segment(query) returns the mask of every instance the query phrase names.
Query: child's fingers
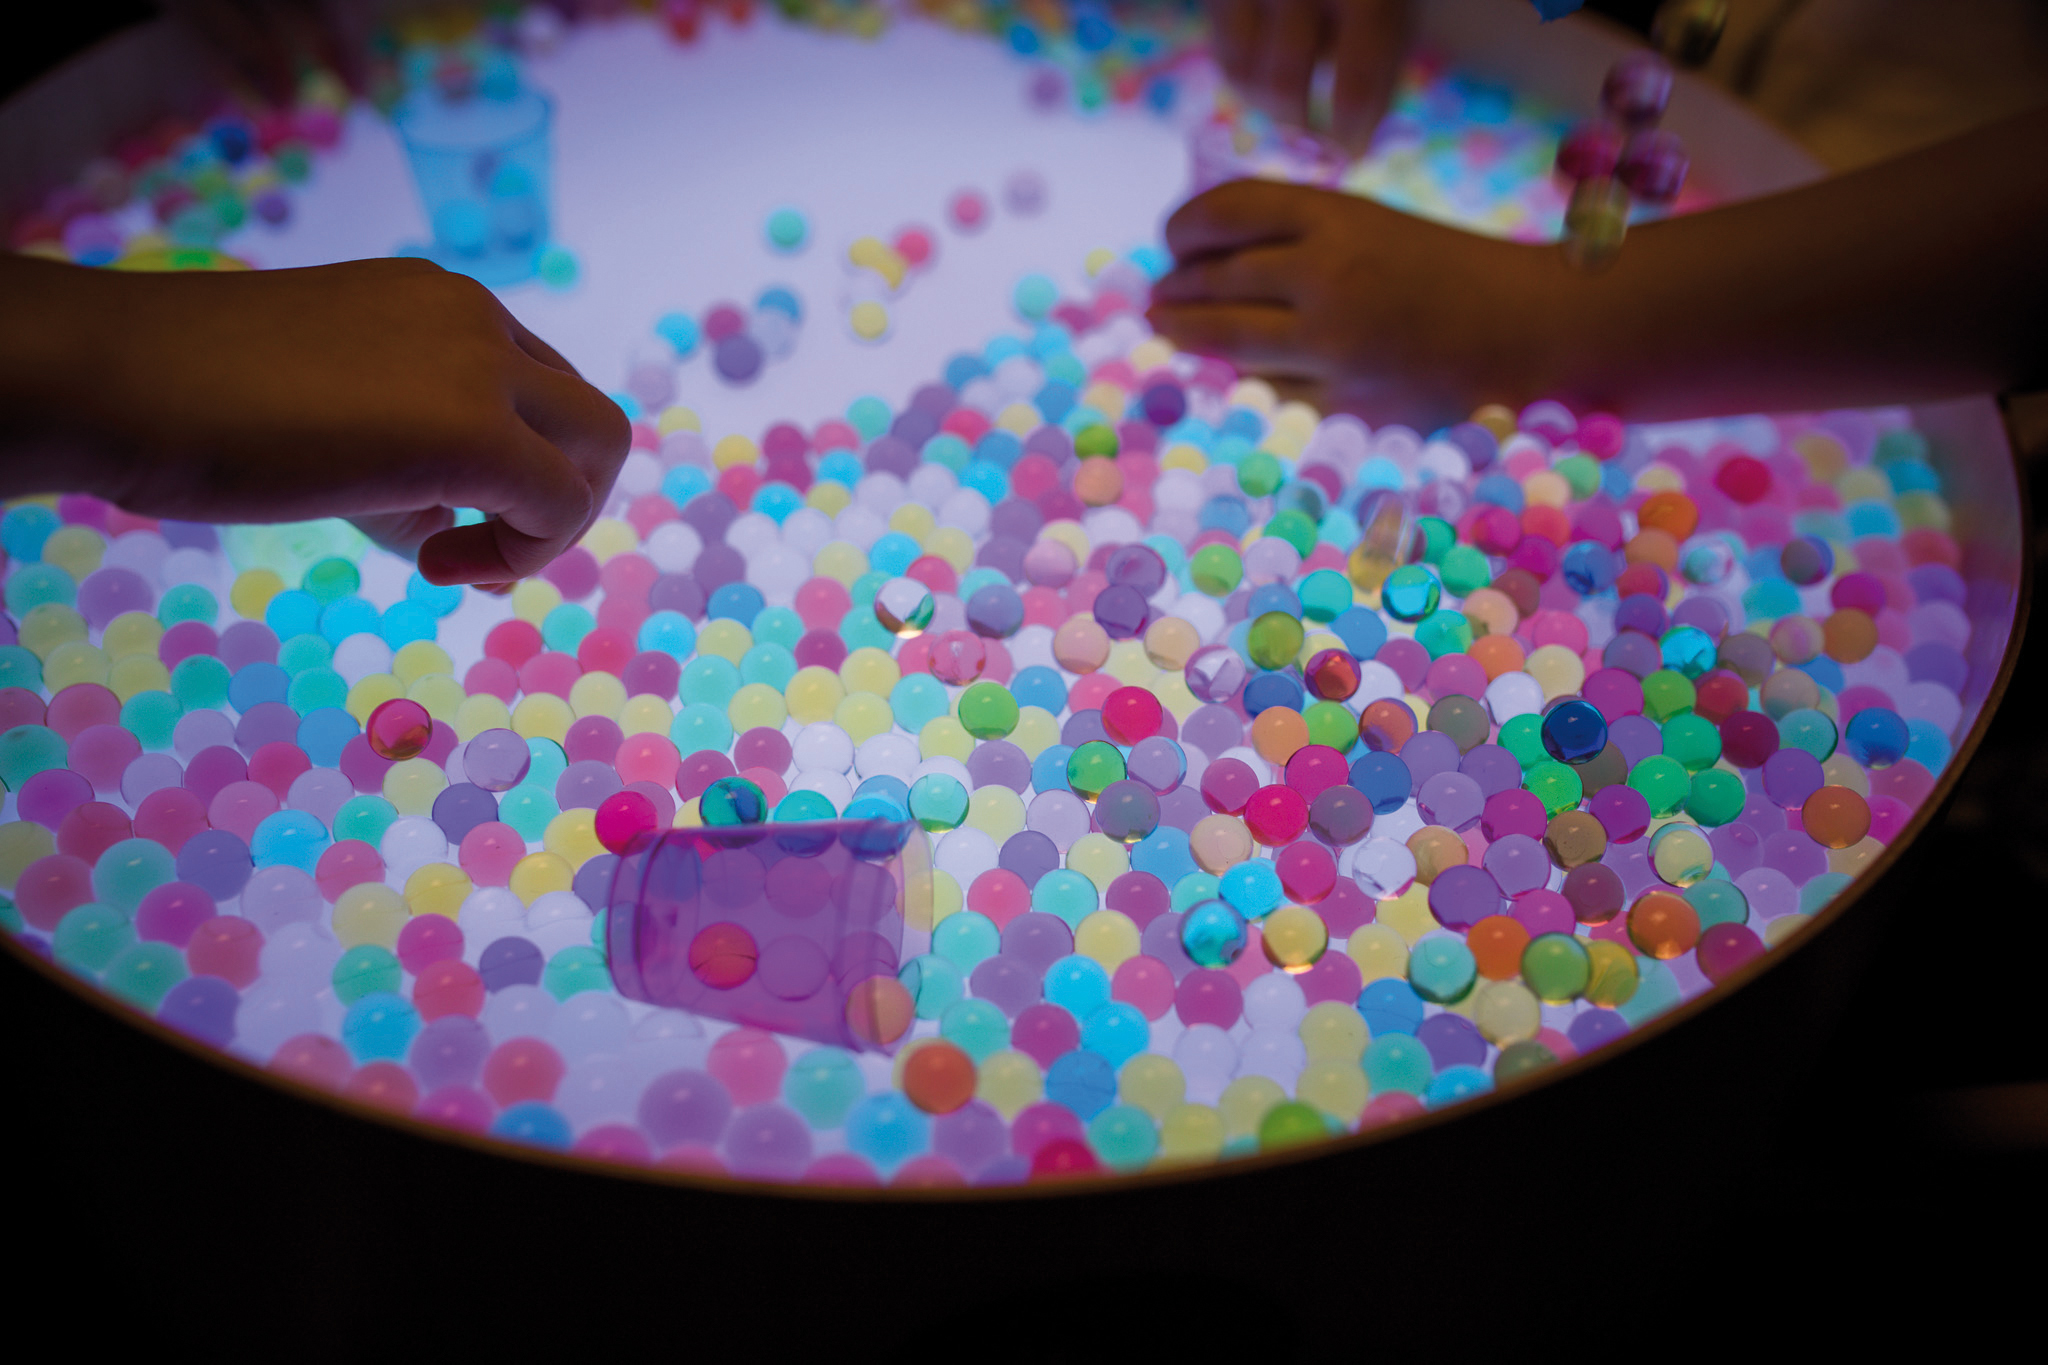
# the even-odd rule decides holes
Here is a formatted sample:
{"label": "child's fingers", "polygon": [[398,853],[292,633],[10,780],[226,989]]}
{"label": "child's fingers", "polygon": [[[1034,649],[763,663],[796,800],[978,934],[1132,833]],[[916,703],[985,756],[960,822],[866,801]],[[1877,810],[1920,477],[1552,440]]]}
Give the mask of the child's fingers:
{"label": "child's fingers", "polygon": [[1275,118],[1298,127],[1308,126],[1308,94],[1323,34],[1323,20],[1317,0],[1277,0],[1271,11],[1259,69],[1253,79],[1253,87],[1263,93],[1264,106]]}
{"label": "child's fingers", "polygon": [[1261,0],[1208,0],[1215,59],[1225,76],[1232,84],[1242,88],[1248,83],[1256,66],[1260,50]]}
{"label": "child's fingers", "polygon": [[509,439],[501,456],[473,462],[456,475],[439,500],[444,505],[474,506],[492,515],[483,523],[446,529],[428,537],[419,550],[420,572],[432,582],[508,582],[537,572],[575,541],[586,527],[598,502],[585,476],[563,454],[533,432],[524,430]]}
{"label": "child's fingers", "polygon": [[289,103],[293,86],[289,43],[264,13],[250,10],[236,0],[171,0],[167,7],[205,42],[216,48],[238,75],[254,84],[265,98],[279,104]]}
{"label": "child's fingers", "polygon": [[1258,244],[1291,241],[1301,236],[1306,224],[1303,196],[1314,192],[1265,180],[1241,179],[1216,186],[1183,204],[1168,220],[1164,234],[1170,250],[1179,261]]}
{"label": "child's fingers", "polygon": [[504,314],[510,334],[520,349],[537,362],[570,377],[581,380],[580,372],[546,341],[526,327],[507,309]]}
{"label": "child's fingers", "polygon": [[380,546],[406,556],[413,556],[426,539],[452,525],[454,513],[446,507],[435,506],[418,510],[375,513],[354,516],[348,519]]}
{"label": "child's fingers", "polygon": [[1176,304],[1209,303],[1261,303],[1285,307],[1294,303],[1301,272],[1298,255],[1291,246],[1259,246],[1232,253],[1206,256],[1181,264],[1153,285],[1152,301]]}
{"label": "child's fingers", "polygon": [[1154,303],[1146,315],[1155,329],[1182,350],[1228,359],[1239,366],[1286,371],[1299,369],[1296,316],[1291,308],[1268,304]]}
{"label": "child's fingers", "polygon": [[[1332,136],[1355,153],[1363,153],[1386,108],[1402,51],[1402,15],[1397,13],[1390,19],[1384,8],[1347,7],[1340,18],[1333,51],[1334,83],[1332,117]],[[1406,0],[1390,0],[1397,7]]]}

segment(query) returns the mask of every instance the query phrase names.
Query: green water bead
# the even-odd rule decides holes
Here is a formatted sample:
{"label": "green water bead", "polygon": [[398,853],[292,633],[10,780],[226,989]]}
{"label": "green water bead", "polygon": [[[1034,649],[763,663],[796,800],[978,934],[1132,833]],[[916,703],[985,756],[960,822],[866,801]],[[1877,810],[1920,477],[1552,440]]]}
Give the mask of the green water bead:
{"label": "green water bead", "polygon": [[158,604],[157,619],[165,628],[187,621],[198,621],[210,625],[217,619],[219,610],[218,601],[212,592],[198,584],[184,583],[168,589]]}
{"label": "green water bead", "polygon": [[1456,542],[1455,528],[1451,523],[1439,517],[1425,516],[1417,519],[1414,530],[1417,556],[1423,564],[1438,565],[1444,556]]}
{"label": "green water bead", "polygon": [[1345,753],[1358,742],[1358,717],[1340,702],[1323,700],[1310,704],[1302,714],[1307,728],[1309,744],[1326,746]]}
{"label": "green water bead", "polygon": [[1426,1001],[1442,1004],[1454,1003],[1470,992],[1477,978],[1476,958],[1462,939],[1446,935],[1424,938],[1410,950],[1409,982]]}
{"label": "green water bead", "polygon": [[1601,466],[1598,460],[1587,454],[1581,452],[1566,457],[1552,466],[1553,470],[1565,479],[1573,502],[1581,501],[1592,496],[1599,488],[1601,480]]}
{"label": "green water bead", "polygon": [[1662,731],[1662,750],[1664,755],[1677,761],[1690,773],[1696,774],[1712,767],[1721,756],[1722,746],[1718,727],[1690,710],[1665,721]]}
{"label": "green water bead", "polygon": [[1331,621],[1354,605],[1355,597],[1352,585],[1346,575],[1334,569],[1321,569],[1307,576],[1296,589],[1305,620],[1322,624]]}
{"label": "green water bead", "polygon": [[172,854],[161,844],[151,839],[129,838],[115,843],[102,853],[91,873],[95,899],[131,915],[141,900],[149,891],[175,878],[175,861]]}
{"label": "green water bead", "polygon": [[33,691],[40,690],[42,686],[42,673],[41,660],[31,651],[18,645],[0,646],[0,687],[20,687]]}
{"label": "green water bead", "polygon": [[1498,743],[1517,759],[1525,772],[1538,763],[1550,761],[1542,742],[1542,718],[1539,714],[1529,713],[1513,717],[1500,727]]}
{"label": "green water bead", "polygon": [[764,792],[758,785],[745,778],[735,776],[718,779],[709,785],[699,799],[700,814],[706,826],[726,827],[761,823],[766,819],[768,809]]}
{"label": "green water bead", "polygon": [[1113,458],[1119,453],[1119,442],[1115,429],[1105,424],[1097,423],[1082,427],[1074,436],[1074,451],[1079,458]]}
{"label": "green water bead", "polygon": [[287,693],[287,703],[302,716],[320,708],[344,706],[349,689],[345,680],[331,668],[323,667],[306,670],[290,681]]}
{"label": "green water bead", "polygon": [[978,740],[1001,739],[1013,732],[1019,721],[1020,709],[1017,700],[1008,689],[993,681],[979,681],[966,688],[959,697],[957,705],[958,720],[971,736]]}
{"label": "green water bead", "polygon": [[562,603],[549,611],[543,619],[541,627],[544,645],[550,650],[573,655],[582,641],[596,626],[595,618],[589,610],[576,603]]}
{"label": "green water bead", "polygon": [[1300,653],[1305,637],[1305,631],[1300,620],[1284,611],[1271,611],[1261,615],[1251,623],[1246,636],[1246,651],[1251,661],[1261,669],[1275,670],[1287,667]]}
{"label": "green water bead", "polygon": [[315,562],[306,570],[301,585],[302,589],[323,605],[357,592],[361,584],[361,575],[356,563],[346,558],[328,557]]}
{"label": "green water bead", "polygon": [[1219,898],[1220,879],[1214,875],[1198,871],[1185,874],[1175,883],[1170,896],[1170,908],[1177,913],[1183,913],[1195,905]]}
{"label": "green water bead", "polygon": [[363,794],[347,799],[337,810],[332,823],[335,841],[356,840],[378,847],[384,834],[397,817],[395,808],[380,795]]}
{"label": "green water bead", "polygon": [[343,953],[332,970],[331,983],[337,999],[344,1005],[350,1005],[365,996],[376,992],[399,993],[403,982],[403,971],[400,962],[391,950],[376,944],[359,944]]}
{"label": "green water bead", "polygon": [[1299,1100],[1285,1100],[1269,1109],[1260,1122],[1258,1133],[1259,1148],[1263,1151],[1280,1150],[1329,1137],[1329,1129],[1321,1113],[1312,1106]]}
{"label": "green water bead", "polygon": [[25,923],[11,896],[0,895],[0,931],[18,934],[24,931]]}
{"label": "green water bead", "polygon": [[1394,569],[1387,577],[1381,588],[1381,602],[1385,611],[1397,620],[1412,623],[1421,621],[1437,610],[1442,598],[1442,586],[1434,572],[1421,564],[1410,564]]}
{"label": "green water bead", "polygon": [[186,710],[218,709],[226,705],[230,672],[222,660],[210,655],[192,655],[182,660],[170,671],[171,692]]}
{"label": "green water bead", "polygon": [[54,731],[42,725],[20,725],[0,733],[0,781],[9,790],[18,791],[28,779],[43,771],[64,768],[68,765],[68,748],[63,738]]}
{"label": "green water bead", "polygon": [[1070,755],[1067,766],[1067,776],[1071,789],[1091,802],[1106,788],[1127,776],[1126,760],[1116,746],[1105,741],[1093,740],[1081,745]]}
{"label": "green water bead", "polygon": [[1502,1049],[1495,1063],[1493,1077],[1496,1085],[1503,1085],[1557,1065],[1559,1059],[1548,1047],[1532,1039],[1524,1039]]}
{"label": "green water bead", "polygon": [[1743,924],[1749,919],[1749,908],[1745,893],[1732,881],[1722,876],[1710,876],[1684,889],[1681,893],[1698,914],[1701,931],[1723,923]]}
{"label": "green water bead", "polygon": [[800,790],[791,792],[776,807],[771,818],[774,822],[795,823],[835,819],[838,813],[829,798],[816,791]]}
{"label": "green water bead", "polygon": [[1457,544],[1446,551],[1439,565],[1442,582],[1448,591],[1461,597],[1490,584],[1493,578],[1485,554],[1475,546],[1468,544]]}
{"label": "green water bead", "polygon": [[1660,724],[1692,708],[1697,700],[1693,683],[1681,673],[1666,669],[1661,669],[1648,675],[1642,682],[1645,716]]}
{"label": "green water bead", "polygon": [[1542,802],[1548,816],[1553,817],[1563,812],[1577,807],[1584,796],[1584,786],[1579,772],[1572,767],[1545,756],[1542,761],[1525,768],[1523,786]]}
{"label": "green water bead", "polygon": [[1702,826],[1713,827],[1728,824],[1740,816],[1747,798],[1747,791],[1742,779],[1722,768],[1708,768],[1693,774],[1684,806],[1685,812]]}
{"label": "green water bead", "polygon": [[1115,1171],[1136,1171],[1146,1166],[1157,1152],[1159,1141],[1157,1128],[1150,1115],[1134,1106],[1117,1104],[1104,1109],[1087,1123],[1088,1144],[1105,1164]]}
{"label": "green water bead", "polygon": [[1286,473],[1285,468],[1277,457],[1266,451],[1254,451],[1238,463],[1237,470],[1239,486],[1246,495],[1252,497],[1264,497],[1276,492],[1284,481]]}
{"label": "green water bead", "polygon": [[1469,622],[1460,612],[1444,609],[1435,612],[1416,626],[1414,639],[1425,647],[1433,660],[1454,653],[1462,653],[1470,649],[1473,639],[1473,632]]}
{"label": "green water bead", "polygon": [[1371,1040],[1360,1060],[1374,1095],[1395,1091],[1418,1095],[1427,1088],[1434,1075],[1434,1063],[1425,1045],[1413,1036],[1405,1033],[1386,1033]]}
{"label": "green water bead", "polygon": [[543,837],[548,824],[561,812],[551,790],[530,782],[524,782],[500,797],[498,820],[516,830],[526,841],[536,841]]}
{"label": "green water bead", "polygon": [[928,773],[911,785],[908,795],[910,814],[929,832],[936,833],[957,828],[966,818],[969,805],[969,792],[956,778],[944,773]]}
{"label": "green water bead", "polygon": [[308,670],[328,666],[333,656],[333,645],[323,635],[308,633],[294,636],[280,644],[277,662],[287,673],[295,676]]}
{"label": "green water bead", "polygon": [[1237,588],[1243,577],[1243,562],[1237,551],[1226,545],[1212,543],[1199,549],[1188,562],[1189,580],[1197,591],[1214,598],[1226,597]]}
{"label": "green water bead", "polygon": [[1288,543],[1305,559],[1313,550],[1316,544],[1318,527],[1315,520],[1299,509],[1289,508],[1277,512],[1267,524],[1264,534]]}
{"label": "green water bead", "polygon": [[772,606],[763,608],[756,616],[749,630],[756,645],[771,644],[793,651],[807,629],[800,615],[788,607]]}
{"label": "green water bead", "polygon": [[1786,713],[1778,722],[1780,741],[1784,747],[1802,750],[1824,762],[1834,753],[1838,742],[1838,732],[1832,720],[1820,711],[1810,708],[1801,708]]}
{"label": "green water bead", "polygon": [[1546,1004],[1561,1005],[1575,999],[1584,992],[1591,976],[1591,960],[1584,946],[1570,934],[1550,933],[1534,937],[1524,950],[1521,961],[1521,974],[1525,983]]}
{"label": "green water bead", "polygon": [[22,564],[7,578],[4,593],[6,605],[17,617],[24,616],[36,606],[52,603],[70,606],[76,601],[77,584],[71,575],[56,565],[45,563]]}
{"label": "green water bead", "polygon": [[102,985],[112,995],[139,1009],[153,1013],[169,990],[188,975],[183,954],[170,944],[159,942],[136,942],[121,950],[107,966],[102,977]]}
{"label": "green water bead", "polygon": [[1431,705],[1426,721],[1427,729],[1445,734],[1456,743],[1461,754],[1467,753],[1485,741],[1491,728],[1490,716],[1481,701],[1458,694],[1450,694]]}
{"label": "green water bead", "polygon": [[560,950],[549,960],[543,972],[542,986],[558,1000],[566,1000],[585,991],[607,991],[613,988],[612,976],[604,953],[593,945],[571,945]]}
{"label": "green water bead", "polygon": [[114,960],[121,950],[134,941],[134,932],[128,915],[113,906],[89,901],[73,908],[61,918],[52,936],[51,949],[58,962],[79,971],[98,973]]}
{"label": "green water bead", "polygon": [[1659,754],[1646,757],[1630,770],[1626,783],[1645,797],[1653,816],[1661,818],[1677,814],[1691,792],[1691,776],[1678,761]]}
{"label": "green water bead", "polygon": [[145,750],[161,751],[171,748],[177,723],[185,711],[172,694],[153,690],[137,693],[123,704],[120,715],[120,724],[132,733]]}
{"label": "green water bead", "polygon": [[792,651],[782,644],[759,642],[757,637],[757,642],[743,654],[739,667],[743,684],[761,683],[772,687],[779,692],[786,689],[798,670]]}

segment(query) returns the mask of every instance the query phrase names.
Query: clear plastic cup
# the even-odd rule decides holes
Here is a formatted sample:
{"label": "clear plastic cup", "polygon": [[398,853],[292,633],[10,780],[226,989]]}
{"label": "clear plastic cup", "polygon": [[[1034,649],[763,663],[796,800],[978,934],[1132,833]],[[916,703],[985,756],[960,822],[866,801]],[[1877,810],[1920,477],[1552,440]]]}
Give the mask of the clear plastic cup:
{"label": "clear plastic cup", "polygon": [[406,149],[434,238],[428,254],[436,263],[495,287],[533,278],[549,236],[550,138],[552,107],[546,96],[523,86],[506,96],[479,94],[457,100],[431,87],[413,92],[395,112],[394,121]]}

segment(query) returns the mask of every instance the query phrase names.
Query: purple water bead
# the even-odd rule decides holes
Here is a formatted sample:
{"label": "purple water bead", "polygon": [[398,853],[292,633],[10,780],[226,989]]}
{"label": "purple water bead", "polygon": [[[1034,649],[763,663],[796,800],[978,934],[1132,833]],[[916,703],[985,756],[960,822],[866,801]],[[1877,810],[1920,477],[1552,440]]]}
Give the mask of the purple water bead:
{"label": "purple water bead", "polygon": [[131,569],[116,566],[99,569],[87,575],[78,587],[77,608],[91,626],[102,629],[117,616],[129,611],[148,612],[154,605],[154,592],[146,581]]}
{"label": "purple water bead", "polygon": [[1631,1031],[1626,1020],[1614,1009],[1594,1008],[1585,1011],[1574,1017],[1565,1032],[1574,1047],[1582,1053],[1590,1052],[1624,1037]]}
{"label": "purple water bead", "polygon": [[1035,969],[1016,956],[999,953],[980,962],[971,972],[969,984],[973,997],[989,1001],[1011,1019],[1041,1000],[1042,968]]}
{"label": "purple water bead", "polygon": [[1483,811],[1485,798],[1479,784],[1471,777],[1457,771],[1437,772],[1419,785],[1416,797],[1420,814],[1430,824],[1460,830],[1478,821]]}
{"label": "purple water bead", "polygon": [[1523,771],[1520,762],[1511,752],[1496,744],[1486,743],[1475,746],[1460,759],[1459,771],[1475,780],[1486,798],[1490,799],[1503,793],[1520,791]]}
{"label": "purple water bead", "polygon": [[1034,911],[1018,916],[1003,928],[1001,935],[1002,955],[1041,975],[1052,963],[1073,953],[1073,933],[1063,920],[1051,914]]}
{"label": "purple water bead", "polygon": [[763,367],[764,355],[759,343],[746,333],[736,333],[717,342],[713,349],[713,364],[719,376],[730,384],[743,385],[750,383],[759,375]]}
{"label": "purple water bead", "polygon": [[234,986],[218,977],[202,975],[186,978],[171,987],[158,1006],[157,1018],[168,1026],[215,1047],[226,1047],[235,1035],[236,1019],[241,997]]}
{"label": "purple water bead", "polygon": [[1132,586],[1113,584],[1097,594],[1093,606],[1094,618],[1112,640],[1132,639],[1143,633],[1148,621],[1148,606],[1145,594]]}
{"label": "purple water bead", "polygon": [[1653,123],[1661,117],[1669,103],[1673,85],[1673,69],[1660,57],[1650,53],[1636,53],[1617,61],[1607,74],[1601,92],[1602,107],[1612,116],[1630,127],[1641,127]]}
{"label": "purple water bead", "polygon": [[1017,875],[1030,888],[1042,877],[1061,866],[1060,850],[1048,835],[1035,829],[1026,829],[1008,838],[998,852],[998,866]]}
{"label": "purple water bead", "polygon": [[1181,940],[1181,913],[1169,911],[1160,915],[1145,926],[1141,933],[1141,952],[1166,965],[1176,982],[1195,969],[1195,964],[1187,955]]}
{"label": "purple water bead", "polygon": [[1766,759],[1761,769],[1763,791],[1774,804],[1786,810],[1802,806],[1808,797],[1826,782],[1821,762],[1811,754],[1801,749],[1781,748]]}
{"label": "purple water bead", "polygon": [[1680,192],[1689,168],[1689,158],[1678,136],[1663,130],[1653,130],[1636,135],[1629,140],[1618,169],[1618,177],[1630,192],[1647,203],[1662,204],[1674,200]]}
{"label": "purple water bead", "polygon": [[680,519],[697,530],[705,545],[723,543],[725,533],[738,514],[737,507],[722,493],[711,490],[692,499],[680,510]]}
{"label": "purple water bead", "polygon": [[1118,547],[1110,553],[1105,566],[1105,575],[1111,585],[1120,585],[1135,589],[1147,599],[1158,592],[1167,579],[1167,569],[1163,558],[1149,546],[1141,544],[1127,544]]}
{"label": "purple water bead", "polygon": [[1415,1037],[1428,1051],[1436,1068],[1440,1071],[1454,1065],[1478,1066],[1484,1063],[1487,1050],[1486,1040],[1473,1023],[1460,1015],[1446,1011],[1430,1017],[1416,1031]]}
{"label": "purple water bead", "polygon": [[867,450],[864,463],[869,472],[887,472],[905,478],[914,472],[920,460],[917,448],[899,436],[889,434],[876,439]]}
{"label": "purple water bead", "polygon": [[1482,919],[1502,912],[1505,899],[1498,883],[1484,867],[1460,864],[1442,870],[1430,885],[1428,901],[1432,914],[1444,927],[1462,931],[1468,929]]}
{"label": "purple water bead", "polygon": [[478,961],[478,971],[487,991],[495,992],[509,986],[538,984],[545,966],[545,958],[538,946],[524,937],[508,936],[494,941],[483,950]]}
{"label": "purple water bead", "polygon": [[674,611],[692,620],[702,619],[707,603],[707,595],[692,575],[685,573],[660,575],[650,588],[648,603],[652,611]]}
{"label": "purple water bead", "polygon": [[[984,638],[1005,639],[1015,634],[1022,626],[1024,619],[1024,606],[1018,593],[1006,584],[991,584],[978,589],[965,604],[966,624],[975,634]],[[1017,566],[1021,568],[1022,547],[1020,545]]]}
{"label": "purple water bead", "polygon": [[459,845],[464,837],[479,825],[497,820],[499,803],[490,792],[474,784],[465,782],[448,786],[434,799],[430,817],[443,832],[451,845]]}
{"label": "purple water bead", "polygon": [[1145,738],[1132,748],[1126,760],[1127,771],[1131,778],[1143,784],[1153,792],[1162,796],[1178,788],[1185,779],[1187,765],[1185,753],[1174,740],[1156,735]]}
{"label": "purple water bead", "polygon": [[638,1106],[638,1125],[663,1149],[686,1143],[710,1145],[718,1141],[732,1113],[732,1102],[724,1084],[702,1071],[678,1070],[659,1076],[647,1086]]}
{"label": "purple water bead", "polygon": [[1212,759],[1243,742],[1244,721],[1226,705],[1210,704],[1199,708],[1191,715],[1181,732],[1182,742],[1199,750]]}
{"label": "purple water bead", "polygon": [[813,1150],[810,1130],[802,1119],[780,1103],[768,1103],[748,1108],[733,1116],[725,1129],[723,1149],[730,1172],[739,1177],[781,1181],[794,1180],[810,1162]]}
{"label": "purple water bead", "polygon": [[1161,428],[1171,427],[1186,415],[1187,405],[1185,393],[1177,383],[1159,382],[1146,388],[1141,397],[1141,406],[1147,420]]}
{"label": "purple water bead", "polygon": [[597,760],[585,759],[569,764],[557,780],[554,790],[556,801],[562,810],[597,807],[607,797],[621,789],[623,782],[611,764]]}
{"label": "purple water bead", "polygon": [[1184,678],[1191,693],[1201,702],[1218,704],[1228,702],[1244,685],[1250,669],[1243,658],[1227,644],[1213,644],[1198,649],[1189,658],[1184,670]]}
{"label": "purple water bead", "polygon": [[432,1091],[450,1085],[473,1085],[492,1047],[488,1032],[478,1020],[465,1014],[455,1013],[442,1016],[428,1023],[415,1038],[408,1052],[408,1063],[419,1081],[422,1091]]}
{"label": "purple water bead", "polygon": [[745,581],[746,561],[739,551],[722,542],[706,545],[693,566],[692,572],[698,584],[707,596],[724,585]]}
{"label": "purple water bead", "polygon": [[463,754],[464,771],[472,784],[486,792],[501,792],[511,790],[527,775],[531,764],[531,754],[524,739],[511,730],[499,728],[482,731],[468,742]]}
{"label": "purple water bead", "polygon": [[933,1150],[950,1161],[971,1179],[1008,1154],[1009,1129],[999,1112],[978,1098],[935,1120],[932,1131]]}
{"label": "purple water bead", "polygon": [[190,837],[177,852],[176,867],[178,880],[198,887],[217,901],[225,901],[240,894],[253,875],[253,863],[249,847],[240,837],[227,830],[204,830]]}
{"label": "purple water bead", "polygon": [[975,787],[1001,786],[1021,794],[1029,787],[1031,774],[1030,761],[1019,747],[1005,740],[991,740],[979,744],[971,753],[966,765],[970,779]]}

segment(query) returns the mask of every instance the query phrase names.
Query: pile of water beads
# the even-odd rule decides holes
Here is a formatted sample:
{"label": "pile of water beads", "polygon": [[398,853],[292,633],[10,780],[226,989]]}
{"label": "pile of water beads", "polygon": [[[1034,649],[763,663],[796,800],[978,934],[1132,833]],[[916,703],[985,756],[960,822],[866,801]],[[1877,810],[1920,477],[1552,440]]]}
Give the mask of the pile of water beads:
{"label": "pile of water beads", "polygon": [[[1157,255],[1103,262],[1091,291],[952,361],[899,410],[867,397],[825,422],[708,439],[687,409],[628,403],[635,439],[611,508],[583,543],[504,601],[408,578],[387,555],[229,571],[213,527],[145,520],[81,497],[16,502],[0,520],[6,616],[0,627],[0,878],[15,939],[191,1037],[291,1077],[448,1126],[612,1160],[768,1180],[949,1186],[1209,1161],[1405,1118],[1595,1049],[1757,959],[1828,902],[1902,830],[1948,758],[1969,673],[1960,560],[1926,441],[1896,413],[1731,421],[1662,435],[1552,404],[1485,410],[1437,434],[1328,418],[1149,335],[1138,312]],[[900,812],[930,830],[937,868],[927,950],[905,967],[916,1018],[890,1049],[855,1053],[624,1002],[612,991],[599,915],[615,859],[637,834],[671,824]]]}
{"label": "pile of water beads", "polygon": [[666,313],[654,323],[654,336],[637,349],[629,363],[625,389],[640,406],[657,411],[671,404],[677,396],[679,366],[704,352],[713,373],[725,386],[745,386],[755,381],[770,363],[793,355],[805,317],[801,298],[787,286],[771,285],[760,291],[749,309],[730,302],[714,303],[698,319],[679,311]]}

